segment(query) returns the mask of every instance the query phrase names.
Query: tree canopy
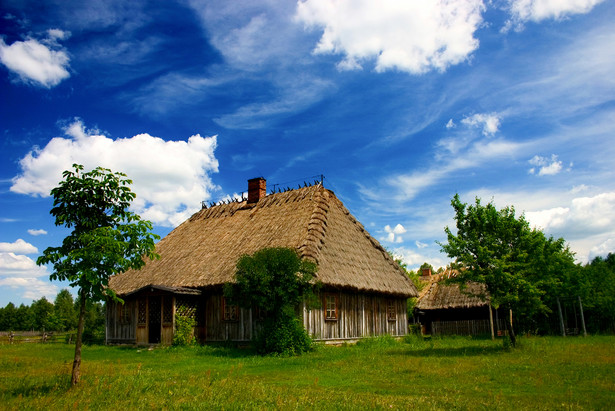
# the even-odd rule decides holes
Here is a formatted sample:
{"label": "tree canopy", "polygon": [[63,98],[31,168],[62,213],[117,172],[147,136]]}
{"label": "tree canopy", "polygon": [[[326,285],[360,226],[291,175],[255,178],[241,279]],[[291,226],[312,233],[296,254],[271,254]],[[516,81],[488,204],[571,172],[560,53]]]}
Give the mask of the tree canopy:
{"label": "tree canopy", "polygon": [[73,385],[78,382],[82,336],[87,301],[97,301],[107,298],[117,299],[116,294],[108,286],[109,279],[112,275],[131,269],[140,269],[145,263],[145,258],[157,258],[154,241],[160,237],[150,232],[153,225],[128,209],[135,196],[129,186],[132,182],[124,174],[100,167],[85,173],[83,165],[73,164],[73,170],[63,171],[63,180],[50,192],[54,199],[53,207],[50,212],[55,218],[55,225],[73,229],[59,247],[48,247],[38,259],[37,264],[53,264],[53,273],[49,276],[53,280],[68,280],[71,286],[79,287],[80,308],[75,357],[72,380]]}
{"label": "tree canopy", "polygon": [[[562,279],[567,272],[574,269],[574,258],[563,239],[547,238],[542,231],[532,228],[523,215],[516,217],[514,207],[506,207],[498,211],[492,202],[484,206],[477,197],[474,204],[469,206],[461,202],[457,194],[450,202],[455,210],[456,234],[449,227],[445,227],[448,243],[441,244],[442,250],[455,260],[454,264],[458,271],[458,275],[449,281],[464,284],[475,282],[485,284],[490,297],[491,304],[496,308],[502,306],[512,310],[518,315],[532,315],[542,312],[548,312],[549,308],[545,301],[545,296],[557,295],[563,285]],[[511,322],[507,320],[507,326],[511,340],[515,344],[515,337]]]}

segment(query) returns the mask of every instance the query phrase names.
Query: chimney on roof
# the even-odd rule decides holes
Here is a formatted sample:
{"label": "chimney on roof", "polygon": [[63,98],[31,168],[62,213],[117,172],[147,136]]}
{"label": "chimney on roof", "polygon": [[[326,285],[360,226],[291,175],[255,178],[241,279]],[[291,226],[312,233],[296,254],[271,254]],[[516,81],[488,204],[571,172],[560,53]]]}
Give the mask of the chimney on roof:
{"label": "chimney on roof", "polygon": [[248,203],[253,203],[258,202],[262,198],[266,196],[266,180],[262,177],[259,177],[248,180]]}

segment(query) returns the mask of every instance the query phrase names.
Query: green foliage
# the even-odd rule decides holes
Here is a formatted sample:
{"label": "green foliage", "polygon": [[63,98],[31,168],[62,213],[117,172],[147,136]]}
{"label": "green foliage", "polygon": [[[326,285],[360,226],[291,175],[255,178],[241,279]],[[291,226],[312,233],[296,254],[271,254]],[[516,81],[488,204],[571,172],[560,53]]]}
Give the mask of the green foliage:
{"label": "green foliage", "polygon": [[67,289],[63,289],[58,293],[54,302],[54,313],[58,321],[59,331],[75,330],[78,322],[77,314],[77,310],[75,306],[73,296]]}
{"label": "green foliage", "polygon": [[57,325],[56,319],[52,317],[54,310],[54,305],[50,302],[43,296],[38,300],[34,301],[31,306],[31,310],[34,316],[34,330],[55,330]]}
{"label": "green foliage", "polygon": [[308,300],[314,296],[314,279],[317,268],[315,264],[305,259],[301,259],[295,250],[287,248],[266,248],[256,252],[252,255],[244,255],[238,260],[234,283],[225,284],[225,295],[245,308],[258,307],[265,316],[265,324],[262,332],[256,341],[259,351],[263,353],[296,354],[306,351],[309,339],[306,330],[296,322],[295,308],[306,299]]}
{"label": "green foliage", "polygon": [[193,316],[183,313],[179,309],[175,316],[175,331],[173,337],[172,345],[177,346],[186,346],[194,344],[196,340],[194,334],[194,327],[196,326],[196,322]]}
{"label": "green foliage", "polygon": [[[492,203],[483,206],[478,198],[474,205],[466,206],[456,194],[451,203],[454,209],[457,229],[456,235],[446,226],[448,244],[439,244],[449,257],[455,258],[455,267],[459,269],[459,274],[449,281],[462,284],[473,282],[485,284],[493,306],[511,308],[516,315],[527,317],[550,311],[545,299],[558,295],[562,291],[564,275],[574,270],[573,254],[569,251],[563,239],[546,238],[542,231],[531,229],[524,216],[516,217],[514,207],[507,207],[498,211]],[[509,321],[507,326],[514,346],[516,340]]]}
{"label": "green foliage", "polygon": [[[103,344],[105,339],[105,309],[103,304],[99,302],[87,301],[86,304],[86,309],[84,319],[83,342],[87,344]],[[80,302],[79,297],[75,303],[76,310],[79,306]]]}
{"label": "green foliage", "polygon": [[154,241],[160,237],[150,232],[152,224],[129,210],[130,203],[136,196],[130,189],[131,180],[127,179],[125,174],[99,167],[89,172],[83,172],[84,166],[73,163],[73,171],[68,170],[63,172],[63,180],[50,192],[54,199],[53,207],[50,212],[55,218],[55,225],[73,229],[59,247],[48,247],[37,260],[38,265],[53,264],[53,272],[50,276],[51,280],[69,281],[71,286],[79,287],[80,308],[72,380],[74,386],[79,380],[79,367],[81,360],[81,348],[87,301],[98,301],[108,298],[119,300],[113,291],[108,286],[109,278],[113,275],[131,269],[139,269],[145,264],[146,258],[160,258],[155,252]]}
{"label": "green foliage", "polygon": [[593,332],[615,332],[615,254],[610,253],[605,257],[596,257],[588,264],[583,267],[580,267],[576,277],[576,281],[571,285],[568,295],[572,296],[576,295],[581,296],[583,303],[588,331]]}
{"label": "green foliage", "polygon": [[60,247],[48,247],[37,260],[37,265],[52,264],[54,271],[50,276],[51,280],[69,281],[71,285],[79,287],[81,295],[96,301],[115,296],[112,290],[107,287],[110,276],[130,269],[140,269],[145,263],[144,257],[152,259],[156,257],[154,241],[160,237],[149,232],[153,225],[129,210],[130,203],[136,197],[129,187],[132,182],[122,173],[114,173],[110,170],[99,167],[89,172],[83,173],[83,166],[74,164],[74,171],[63,171],[63,181],[50,192],[54,198],[54,206],[50,212],[55,218],[55,225],[73,228]]}
{"label": "green foliage", "polygon": [[262,333],[261,331],[255,340],[257,352],[260,354],[275,354],[283,356],[288,356],[297,355],[309,351],[312,345],[312,341],[300,320],[293,315],[286,315],[284,316],[277,316],[265,319]]}

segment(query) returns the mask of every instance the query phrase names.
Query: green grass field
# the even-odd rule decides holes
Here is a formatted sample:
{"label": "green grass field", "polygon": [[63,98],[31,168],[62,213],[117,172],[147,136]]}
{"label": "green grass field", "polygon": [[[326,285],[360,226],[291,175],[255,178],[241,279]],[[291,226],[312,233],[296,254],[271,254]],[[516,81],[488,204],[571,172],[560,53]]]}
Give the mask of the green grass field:
{"label": "green grass field", "polygon": [[250,350],[208,347],[168,348],[147,349],[95,346],[84,347],[81,385],[77,388],[68,388],[74,347],[63,344],[28,344],[0,346],[0,408],[5,409],[162,409],[252,409],[271,408],[294,409],[354,409],[373,408],[396,409],[611,409],[615,408],[615,337],[595,336],[586,338],[520,338],[520,347],[505,352],[500,341],[449,338],[426,341],[415,337],[398,342],[385,338],[368,340],[355,346],[333,347],[318,346],[313,352],[299,357],[283,358],[255,356]]}

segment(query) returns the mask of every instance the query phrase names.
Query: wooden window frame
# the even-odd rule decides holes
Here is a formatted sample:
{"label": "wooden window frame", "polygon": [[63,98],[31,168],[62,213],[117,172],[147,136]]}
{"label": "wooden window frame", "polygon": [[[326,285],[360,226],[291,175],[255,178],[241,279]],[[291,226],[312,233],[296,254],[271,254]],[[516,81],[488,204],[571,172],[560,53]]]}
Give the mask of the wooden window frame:
{"label": "wooden window frame", "polygon": [[118,319],[120,324],[129,324],[131,320],[131,316],[130,307],[129,308],[127,304],[125,301],[123,305],[122,303],[117,303],[118,305]]}
{"label": "wooden window frame", "polygon": [[137,302],[137,324],[143,326],[147,325],[147,299],[143,298],[139,298]]}
{"label": "wooden window frame", "polygon": [[222,317],[223,321],[228,322],[235,322],[239,321],[239,306],[235,304],[229,304],[226,297],[222,297]]}
{"label": "wooden window frame", "polygon": [[[338,309],[339,305],[339,297],[337,294],[329,293],[325,293],[323,297],[323,304],[325,321],[337,321],[339,317]],[[329,303],[333,304],[333,308],[330,308]]]}
{"label": "wooden window frame", "polygon": [[390,321],[397,321],[397,313],[394,300],[388,300],[387,303],[387,320]]}

